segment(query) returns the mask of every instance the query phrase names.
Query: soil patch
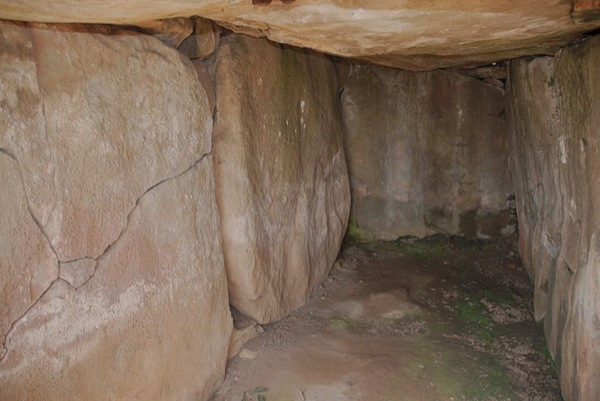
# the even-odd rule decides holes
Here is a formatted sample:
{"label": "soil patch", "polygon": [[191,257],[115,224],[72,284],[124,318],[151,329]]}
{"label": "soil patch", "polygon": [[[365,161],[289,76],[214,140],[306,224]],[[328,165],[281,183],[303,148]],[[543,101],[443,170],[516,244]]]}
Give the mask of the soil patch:
{"label": "soil patch", "polygon": [[306,305],[279,322],[262,327],[265,331],[245,344],[244,353],[230,361],[225,382],[214,396],[212,401],[334,401],[338,400],[419,401],[455,400],[480,401],[562,401],[552,363],[547,354],[541,325],[534,323],[532,305],[533,294],[529,278],[509,242],[471,241],[455,237],[434,236],[426,239],[402,238],[394,242],[378,242],[347,245],[327,281],[314,292]]}

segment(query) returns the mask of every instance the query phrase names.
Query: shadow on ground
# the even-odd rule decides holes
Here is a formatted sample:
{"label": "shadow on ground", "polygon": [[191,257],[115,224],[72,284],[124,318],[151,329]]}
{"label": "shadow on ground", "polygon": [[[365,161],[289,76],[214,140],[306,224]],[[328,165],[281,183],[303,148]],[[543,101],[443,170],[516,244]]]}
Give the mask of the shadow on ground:
{"label": "shadow on ground", "polygon": [[561,401],[557,378],[546,350],[541,326],[533,321],[532,288],[528,277],[508,243],[465,240],[461,238],[436,236],[424,239],[402,238],[397,241],[347,245],[327,281],[314,292],[306,305],[279,322],[264,327],[264,332],[246,344],[242,353],[230,361],[225,382],[212,401],[335,401],[339,400],[408,401],[466,400],[471,401]]}

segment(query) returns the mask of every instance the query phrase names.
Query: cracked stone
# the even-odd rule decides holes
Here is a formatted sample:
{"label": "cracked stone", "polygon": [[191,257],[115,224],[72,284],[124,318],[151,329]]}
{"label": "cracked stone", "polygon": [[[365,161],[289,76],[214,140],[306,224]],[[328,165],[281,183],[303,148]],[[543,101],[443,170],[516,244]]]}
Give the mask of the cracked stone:
{"label": "cracked stone", "polygon": [[[99,34],[94,26],[53,26],[0,22],[3,44],[0,50],[0,161],[0,202],[6,210],[0,216],[0,303],[1,330],[0,399],[30,398],[62,401],[105,398],[108,383],[117,399],[139,399],[141,385],[144,399],[206,399],[223,377],[232,327],[214,191],[211,151],[212,116],[206,94],[190,61],[153,38],[143,35]],[[34,187],[37,183],[51,183],[47,198]]]}
{"label": "cracked stone", "polygon": [[34,304],[56,278],[58,273],[58,263],[55,255],[48,241],[33,219],[29,211],[21,177],[17,162],[4,152],[0,152],[0,204],[2,208],[0,215],[0,254],[0,316],[0,334],[4,336],[10,329],[14,322]]}
{"label": "cracked stone", "polygon": [[[127,224],[127,216],[137,200],[148,188],[165,179],[183,172],[204,154],[210,151],[212,118],[206,97],[193,66],[175,50],[146,35],[112,33],[105,28],[92,26],[30,24],[26,26],[3,22],[1,27],[8,32],[17,31],[34,39],[23,43],[29,47],[27,63],[29,72],[19,79],[31,83],[36,98],[29,103],[20,100],[19,110],[28,106],[37,118],[41,112],[43,125],[30,137],[12,133],[6,142],[24,167],[24,179],[31,204],[43,206],[43,214],[37,215],[60,260],[68,261],[84,257],[97,258],[118,237]],[[34,190],[39,181],[51,186],[53,195],[46,197]],[[21,122],[27,122],[26,118],[15,115],[15,133]],[[16,81],[17,77],[7,76],[7,84]],[[58,57],[57,48],[62,49]]]}
{"label": "cracked stone", "polygon": [[97,263],[96,260],[89,258],[85,258],[74,261],[65,263],[61,262],[59,265],[59,277],[69,283],[73,288],[79,288],[89,280],[93,275],[95,271]]}
{"label": "cracked stone", "polygon": [[[188,399],[191,394],[205,400],[221,379],[224,372],[232,327],[214,191],[211,156],[206,156],[181,176],[163,182],[144,194],[131,214],[128,228],[114,245],[99,259],[96,274],[83,286],[76,290],[63,280],[57,280],[42,298],[12,330],[7,341],[9,352],[0,363],[0,387],[7,399],[14,399],[25,390],[34,399],[66,400],[101,399],[106,395],[106,382],[118,390],[117,399],[134,399],[142,385],[145,399]],[[163,367],[174,360],[179,361],[167,369]],[[167,391],[160,383],[171,383]]]}

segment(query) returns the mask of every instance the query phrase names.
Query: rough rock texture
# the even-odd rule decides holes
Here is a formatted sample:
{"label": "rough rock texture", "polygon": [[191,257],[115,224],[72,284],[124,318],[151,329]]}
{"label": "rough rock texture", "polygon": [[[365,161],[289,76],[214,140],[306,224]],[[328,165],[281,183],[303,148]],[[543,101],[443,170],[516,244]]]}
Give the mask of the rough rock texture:
{"label": "rough rock texture", "polygon": [[185,54],[190,59],[206,58],[215,51],[218,46],[221,31],[220,27],[211,21],[203,18],[193,18],[193,33],[183,41],[179,47],[179,51]]}
{"label": "rough rock texture", "polygon": [[[42,102],[35,80],[35,66],[31,59],[31,43],[24,29],[18,28],[11,24],[0,24],[0,187],[0,204],[2,208],[0,215],[0,339],[4,344],[4,337],[14,321],[32,306],[58,275],[58,261],[50,243],[30,210],[23,182],[22,175],[29,172],[20,166],[14,155],[24,149],[36,152],[43,160],[45,151],[43,144],[29,143],[18,147],[10,146],[9,140],[17,140],[25,133],[34,133],[43,130]],[[4,353],[4,348],[0,345],[0,358]],[[40,193],[45,193],[44,188],[35,188]],[[23,103],[27,107],[19,107]]]}
{"label": "rough rock texture", "polygon": [[217,201],[221,218],[224,254],[228,276],[231,303],[240,311],[260,323],[265,323],[279,318],[304,302],[310,290],[324,278],[336,258],[346,227],[350,203],[349,185],[342,142],[341,120],[337,98],[335,73],[331,62],[323,56],[239,35],[230,35],[222,40],[217,53],[216,75],[217,107],[213,150],[217,190]]}
{"label": "rough rock texture", "polygon": [[[0,247],[0,311],[0,341],[4,344],[4,337],[11,327],[12,323],[27,311],[57,277],[58,273],[58,263],[56,257],[43,233],[36,224],[29,212],[26,198],[17,162],[6,154],[0,151],[0,184],[3,189],[0,193],[0,204],[2,208],[0,215],[0,235],[2,239]],[[0,358],[4,355],[5,349],[0,346]]]}
{"label": "rough rock texture", "polygon": [[101,35],[90,26],[24,26],[1,22],[0,27],[0,169],[1,195],[0,326],[3,343],[0,354],[0,400],[81,400],[118,399],[177,400],[206,399],[223,377],[232,326],[214,193],[210,133],[212,121],[206,96],[190,63],[152,37],[142,35],[120,34]]}
{"label": "rough rock texture", "polygon": [[254,6],[252,0],[179,0],[166,2],[162,0],[126,0],[114,1],[80,0],[76,2],[64,0],[0,0],[0,16],[5,19],[46,22],[83,22],[145,25],[147,20],[197,15],[214,20],[235,31],[258,36],[265,36],[274,41],[317,50],[335,55],[365,59],[377,63],[408,69],[424,69],[471,64],[486,64],[492,61],[531,54],[535,55],[554,52],[559,44],[564,44],[584,32],[592,31],[600,27],[600,21],[593,14],[575,25],[571,19],[571,2],[564,0],[462,0],[411,1],[379,0],[360,2],[352,0],[306,0],[290,2],[275,1],[265,6]]}
{"label": "rough rock texture", "polygon": [[493,237],[512,233],[508,198],[513,190],[507,167],[507,133],[503,90],[457,73],[441,72],[416,73],[356,64],[343,89],[342,98],[345,132],[345,144],[352,189],[352,233],[366,237],[390,240],[405,235],[422,236],[438,232],[483,237]]}
{"label": "rough rock texture", "polygon": [[568,401],[600,399],[600,328],[598,318],[600,314],[600,275],[599,260],[600,188],[600,137],[597,130],[600,125],[600,72],[597,61],[600,56],[600,40],[596,38],[561,51],[556,59],[548,58],[511,62],[510,74],[514,128],[515,133],[512,143],[513,164],[520,232],[520,254],[535,283],[535,303],[536,319],[543,319],[550,352],[556,361],[564,397]]}
{"label": "rough rock texture", "polygon": [[194,25],[192,20],[188,18],[170,18],[168,19],[150,21],[140,24],[139,30],[143,32],[154,36],[169,46],[177,49],[182,43],[186,39],[194,32]]}
{"label": "rough rock texture", "polygon": [[[204,94],[189,63],[182,63],[178,53],[165,48],[160,42],[139,34],[117,33],[101,28],[108,34],[85,32],[95,28],[76,26],[42,26],[29,30],[34,46],[29,63],[36,62],[36,76],[27,78],[36,80],[43,100],[44,120],[42,127],[26,135],[5,135],[8,146],[27,171],[24,180],[33,213],[46,232],[60,260],[64,262],[84,257],[96,258],[117,239],[127,223],[127,215],[139,197],[149,188],[164,179],[180,173],[191,166],[210,146],[211,119],[208,110],[197,111],[195,105],[203,101]],[[174,78],[183,74],[194,81],[192,85],[182,78]]]}

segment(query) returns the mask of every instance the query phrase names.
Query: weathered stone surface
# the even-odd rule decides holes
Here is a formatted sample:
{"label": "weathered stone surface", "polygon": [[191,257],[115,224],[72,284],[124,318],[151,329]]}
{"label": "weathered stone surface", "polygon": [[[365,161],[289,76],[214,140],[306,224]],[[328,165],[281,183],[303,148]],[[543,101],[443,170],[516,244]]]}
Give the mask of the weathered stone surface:
{"label": "weathered stone surface", "polygon": [[331,62],[323,56],[292,48],[282,48],[263,39],[254,39],[238,35],[231,35],[223,39],[217,53],[216,75],[217,105],[213,152],[217,187],[217,201],[221,218],[225,262],[228,274],[231,303],[241,312],[262,324],[277,319],[304,302],[311,289],[324,278],[335,260],[346,228],[350,199],[347,174],[342,142],[341,119],[338,107],[335,74]]}
{"label": "weathered stone surface", "polygon": [[[0,358],[4,352],[2,345],[6,334],[14,321],[18,319],[42,294],[58,276],[58,262],[50,244],[30,212],[22,176],[32,173],[30,166],[20,166],[13,154],[29,151],[39,154],[39,163],[43,164],[47,153],[42,145],[21,141],[17,147],[9,146],[27,133],[32,136],[41,131],[43,124],[43,117],[41,111],[41,99],[37,84],[35,66],[31,59],[32,44],[29,36],[25,30],[12,24],[0,24],[0,188],[0,204],[2,208],[0,217]],[[49,187],[40,187],[34,189],[35,193],[44,196],[50,194]]]}
{"label": "weathered stone surface", "polygon": [[211,113],[214,113],[216,106],[216,95],[215,90],[214,83],[208,69],[203,61],[198,60],[194,60],[193,63],[197,73],[198,79],[206,93],[209,106]]}
{"label": "weathered stone surface", "polygon": [[[28,310],[58,276],[58,265],[57,260],[46,238],[36,224],[29,212],[19,169],[16,161],[0,150],[0,204],[3,208],[0,217],[0,359],[4,354],[4,337],[13,323]],[[3,114],[6,110],[0,106]],[[0,96],[8,94],[4,91]]]}
{"label": "weathered stone surface", "polygon": [[212,120],[207,98],[191,63],[152,37],[87,26],[27,26],[2,22],[0,26],[0,195],[0,339],[0,400],[97,400],[102,399],[205,400],[223,377],[232,326],[214,190],[212,163],[210,156]]}
{"label": "weathered stone surface", "polygon": [[600,56],[600,40],[593,39],[561,51],[556,59],[519,60],[512,63],[510,71],[513,122],[515,134],[512,142],[513,164],[519,217],[520,253],[535,282],[535,306],[537,319],[543,318],[550,351],[557,363],[564,397],[567,401],[600,399],[600,350],[600,330],[598,325],[600,280],[598,229],[600,221],[600,208],[597,201],[600,197],[600,137],[597,133],[600,120],[600,72],[597,61]]}
{"label": "weathered stone surface", "polygon": [[513,190],[507,167],[507,130],[504,117],[504,91],[475,79],[455,73],[442,72],[416,73],[364,65],[355,65],[352,73],[343,90],[342,98],[345,132],[345,142],[353,199],[351,222],[353,226],[352,233],[366,237],[390,240],[405,235],[422,236],[438,232],[483,237],[493,237],[512,233],[508,198]]}
{"label": "weathered stone surface", "polygon": [[139,24],[141,31],[154,36],[169,46],[174,48],[178,48],[186,38],[190,37],[194,31],[194,24],[190,18],[169,18],[168,19],[149,21]]}
{"label": "weathered stone surface", "polygon": [[215,51],[218,46],[221,31],[220,27],[213,22],[207,19],[196,17],[193,21],[193,33],[183,41],[179,47],[179,51],[185,54],[190,59],[206,58]]}
{"label": "weathered stone surface", "polygon": [[[23,166],[26,189],[33,213],[46,232],[61,262],[87,257],[96,258],[117,239],[127,222],[127,216],[141,194],[160,181],[183,172],[210,147],[211,118],[208,110],[203,108],[206,102],[192,65],[183,62],[179,54],[149,36],[130,34],[97,33],[94,27],[70,26],[38,26],[28,30],[35,45],[27,62],[36,64],[37,81],[43,101],[44,122],[27,135],[4,135],[7,146]],[[27,99],[23,99],[19,108],[37,107]],[[183,76],[188,79],[174,79]]]}
{"label": "weathered stone surface", "polygon": [[577,23],[590,21],[597,20],[600,16],[600,0],[573,0],[573,5],[572,9],[571,14],[573,21]]}
{"label": "weathered stone surface", "polygon": [[232,324],[227,299],[227,287],[219,238],[217,213],[213,193],[212,162],[208,156],[182,175],[165,181],[144,194],[131,214],[128,226],[121,237],[100,259],[94,276],[77,291],[59,279],[7,336],[7,354],[0,362],[1,400],[17,400],[26,395],[28,400],[72,400],[129,399],[142,398],[148,400],[206,400],[223,378]]}
{"label": "weathered stone surface", "polygon": [[59,278],[65,281],[75,288],[79,288],[83,285],[92,277],[96,270],[97,262],[94,258],[83,258],[73,261],[59,264]]}
{"label": "weathered stone surface", "polygon": [[[274,41],[309,48],[336,55],[363,59],[373,62],[406,69],[430,69],[452,66],[489,64],[489,62],[526,55],[550,54],[556,51],[558,45],[564,44],[584,32],[592,31],[600,27],[600,20],[595,19],[574,25],[571,19],[571,2],[562,0],[532,0],[516,2],[512,0],[474,0],[462,1],[448,0],[400,2],[396,0],[372,0],[364,3],[351,0],[312,0],[273,2],[267,5],[255,5],[249,0],[204,0],[200,1],[180,0],[166,2],[162,0],[139,0],[113,1],[81,0],[77,2],[62,0],[41,1],[35,0],[0,0],[0,16],[5,19],[46,22],[72,22],[130,24],[144,24],[144,21],[165,18],[199,16],[217,21],[221,25],[237,32],[266,37]],[[576,0],[576,3],[594,3],[594,0]]]}

